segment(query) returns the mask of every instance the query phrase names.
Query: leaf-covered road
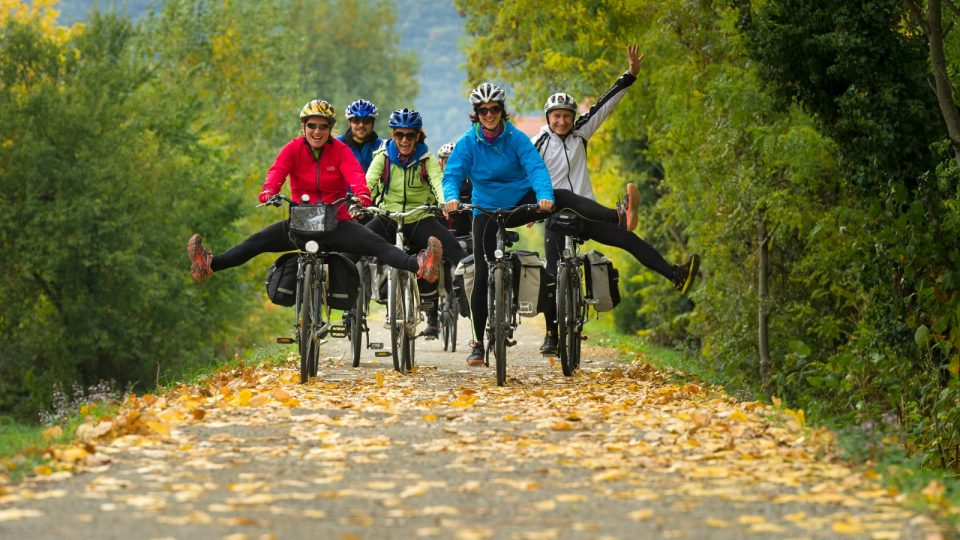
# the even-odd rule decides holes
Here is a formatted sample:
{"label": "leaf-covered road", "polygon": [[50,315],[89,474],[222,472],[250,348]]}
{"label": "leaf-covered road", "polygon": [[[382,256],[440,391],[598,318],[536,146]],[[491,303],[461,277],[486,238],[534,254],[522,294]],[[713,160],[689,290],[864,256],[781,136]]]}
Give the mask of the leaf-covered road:
{"label": "leaf-covered road", "polygon": [[[930,520],[899,507],[896,495],[879,488],[864,472],[834,459],[830,433],[802,428],[803,413],[737,401],[695,383],[675,384],[644,363],[620,364],[613,350],[587,346],[583,373],[569,380],[536,351],[542,330],[525,319],[518,346],[510,349],[509,387],[496,388],[492,368],[467,368],[463,352],[443,353],[437,341],[418,344],[419,372],[400,377],[366,351],[362,368],[354,369],[340,357],[324,360],[320,377],[301,387],[293,361],[281,369],[222,372],[202,386],[183,387],[166,396],[130,399],[116,418],[90,424],[82,431],[92,442],[59,451],[63,468],[17,486],[0,487],[0,538],[197,538],[439,538],[470,539],[798,538],[940,539]],[[347,344],[341,339],[324,350],[337,355]]]}

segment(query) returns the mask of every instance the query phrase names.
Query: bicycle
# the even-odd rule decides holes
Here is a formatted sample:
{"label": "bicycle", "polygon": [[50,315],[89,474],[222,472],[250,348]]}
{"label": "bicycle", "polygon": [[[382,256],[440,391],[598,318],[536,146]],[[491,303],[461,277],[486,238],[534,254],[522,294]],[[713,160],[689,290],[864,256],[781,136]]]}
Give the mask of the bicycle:
{"label": "bicycle", "polygon": [[[420,299],[416,276],[412,272],[391,267],[388,271],[387,280],[387,314],[391,335],[391,349],[395,371],[402,373],[410,373],[415,365],[415,341],[418,336],[417,329],[420,319]],[[395,222],[397,226],[395,246],[406,252],[407,248],[403,227],[404,220],[412,214],[424,211],[439,213],[439,208],[434,205],[421,205],[404,212],[396,212],[382,209],[377,207],[355,208],[356,212],[382,216]]]}
{"label": "bicycle", "polygon": [[535,204],[527,204],[508,209],[488,210],[472,204],[460,204],[460,211],[476,210],[493,219],[497,226],[494,259],[487,261],[488,271],[488,315],[486,332],[489,345],[486,350],[485,364],[489,366],[489,350],[493,349],[496,366],[496,379],[498,387],[506,383],[506,348],[517,344],[512,339],[514,331],[519,324],[518,312],[519,306],[514,298],[513,279],[514,254],[506,249],[519,239],[519,235],[513,231],[507,231],[505,223],[508,218],[517,212],[528,211],[539,211],[539,206]]}
{"label": "bicycle", "polygon": [[[298,346],[300,358],[300,383],[306,383],[309,378],[317,375],[319,359],[319,348],[326,336],[345,337],[346,328],[334,325],[330,322],[330,308],[327,297],[324,263],[330,253],[320,251],[318,242],[314,240],[303,241],[298,235],[329,231],[330,221],[335,227],[336,221],[328,216],[329,209],[349,201],[352,197],[345,197],[331,203],[318,205],[300,204],[278,193],[257,207],[276,206],[287,203],[291,221],[289,236],[292,244],[303,248],[299,249],[297,283],[295,298],[295,339]],[[277,338],[278,343],[292,343],[288,338]],[[305,216],[294,216],[296,212]]]}
{"label": "bicycle", "polygon": [[362,255],[356,264],[359,276],[360,286],[354,306],[344,313],[344,321],[351,346],[352,365],[356,368],[360,366],[360,359],[364,338],[366,342],[366,348],[377,351],[383,348],[383,342],[371,342],[369,336],[369,328],[366,317],[369,312],[369,307],[372,295],[372,273],[370,268],[375,258]]}
{"label": "bicycle", "polygon": [[553,231],[564,235],[564,246],[557,264],[556,305],[557,338],[558,342],[557,352],[560,359],[562,371],[565,376],[571,376],[579,368],[583,326],[587,320],[583,281],[584,274],[582,270],[585,260],[578,252],[578,246],[585,242],[579,236],[582,226],[582,219],[572,212],[564,210],[554,215],[547,223],[547,228]]}

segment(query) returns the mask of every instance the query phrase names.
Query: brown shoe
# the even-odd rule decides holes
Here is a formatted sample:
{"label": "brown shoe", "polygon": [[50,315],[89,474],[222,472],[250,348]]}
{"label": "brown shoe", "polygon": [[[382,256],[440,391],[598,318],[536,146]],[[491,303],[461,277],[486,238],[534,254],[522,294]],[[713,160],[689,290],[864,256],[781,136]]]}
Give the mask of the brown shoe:
{"label": "brown shoe", "polygon": [[626,197],[618,203],[616,209],[618,217],[618,224],[620,228],[629,231],[633,231],[636,227],[638,222],[639,192],[634,183],[628,183],[626,186]]}
{"label": "brown shoe", "polygon": [[436,237],[432,236],[428,240],[427,248],[421,251],[417,256],[417,260],[419,268],[417,274],[417,279],[423,279],[429,283],[437,282],[442,262],[442,245]]}
{"label": "brown shoe", "polygon": [[193,234],[188,241],[187,250],[189,260],[190,258],[192,275],[195,281],[200,281],[211,276],[213,272],[211,267],[212,259],[212,253],[202,245],[202,239],[200,234]]}

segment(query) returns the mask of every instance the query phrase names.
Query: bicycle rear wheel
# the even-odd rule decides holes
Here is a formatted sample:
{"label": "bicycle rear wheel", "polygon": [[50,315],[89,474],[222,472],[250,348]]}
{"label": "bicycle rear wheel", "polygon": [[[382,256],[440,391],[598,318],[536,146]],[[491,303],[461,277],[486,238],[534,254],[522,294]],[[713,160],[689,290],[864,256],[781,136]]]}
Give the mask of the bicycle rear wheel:
{"label": "bicycle rear wheel", "polygon": [[506,345],[508,334],[509,317],[510,309],[509,286],[507,280],[507,270],[501,265],[495,268],[493,280],[494,296],[493,308],[490,314],[494,327],[494,352],[496,367],[496,378],[498,386],[503,386],[506,381]]}
{"label": "bicycle rear wheel", "polygon": [[439,313],[441,328],[440,328],[444,351],[456,352],[457,328],[459,313],[458,303],[455,295],[451,294],[441,297]]}
{"label": "bicycle rear wheel", "polygon": [[572,376],[579,366],[581,338],[580,329],[580,322],[581,300],[578,293],[579,282],[575,284],[574,280],[579,281],[577,274],[564,264],[559,271],[556,296],[557,305],[558,351],[564,376]]}

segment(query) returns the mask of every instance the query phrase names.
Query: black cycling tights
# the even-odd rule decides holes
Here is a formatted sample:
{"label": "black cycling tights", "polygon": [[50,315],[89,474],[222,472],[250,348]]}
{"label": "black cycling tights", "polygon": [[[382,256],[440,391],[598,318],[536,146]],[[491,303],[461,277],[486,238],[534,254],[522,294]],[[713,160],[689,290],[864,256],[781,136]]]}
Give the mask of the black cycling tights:
{"label": "black cycling tights", "polygon": [[[474,339],[482,342],[488,314],[487,297],[488,269],[487,260],[493,260],[496,247],[496,225],[495,220],[481,213],[474,218],[473,225],[475,263],[475,279],[471,299],[471,308],[474,330]],[[616,210],[606,207],[595,201],[578,195],[568,190],[558,189],[554,191],[554,211],[565,209],[573,210],[587,221],[614,224],[618,222]],[[506,227],[517,227],[546,217],[550,214],[538,212],[525,211],[515,213],[506,220]],[[537,203],[535,192],[531,189],[516,205],[520,205]]]}
{"label": "black cycling tights", "polygon": [[[624,230],[613,224],[592,222],[584,222],[584,226],[580,236],[582,240],[593,240],[602,244],[620,248],[630,253],[637,261],[672,281],[674,267],[670,264],[649,244],[632,232]],[[564,234],[545,230],[544,235],[547,268],[547,272],[556,278],[557,268],[560,252],[564,246]],[[544,311],[548,331],[556,335],[556,303],[550,303]]]}
{"label": "black cycling tights", "polygon": [[[319,243],[321,250],[376,256],[387,265],[416,273],[419,267],[415,256],[406,254],[366,227],[351,221],[340,221],[335,229],[328,233],[321,233],[311,237]],[[298,249],[289,239],[287,220],[273,224],[252,235],[236,246],[224,253],[214,257],[211,266],[215,272],[244,264],[256,255],[268,252],[284,252]]]}
{"label": "black cycling tights", "polygon": [[[429,237],[434,236],[439,240],[442,246],[443,259],[448,260],[454,268],[467,254],[453,235],[437,218],[429,217],[404,225],[404,232],[409,248],[418,251],[426,248]],[[397,228],[397,223],[382,216],[377,216],[364,226],[392,243],[395,243],[395,236]]]}

